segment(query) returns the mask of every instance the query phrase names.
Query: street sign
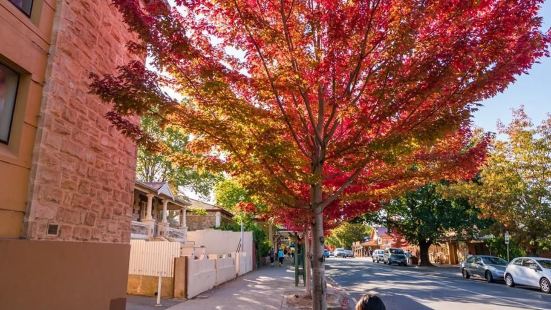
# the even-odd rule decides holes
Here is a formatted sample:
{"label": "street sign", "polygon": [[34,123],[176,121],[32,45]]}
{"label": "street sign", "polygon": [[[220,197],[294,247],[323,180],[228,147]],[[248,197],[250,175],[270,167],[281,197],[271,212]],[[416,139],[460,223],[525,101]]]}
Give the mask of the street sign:
{"label": "street sign", "polygon": [[507,247],[507,261],[510,261],[509,244],[510,239],[510,235],[508,231],[506,231],[504,235],[505,243]]}
{"label": "street sign", "polygon": [[510,240],[510,235],[507,230],[504,235],[505,243],[507,245],[509,244]]}

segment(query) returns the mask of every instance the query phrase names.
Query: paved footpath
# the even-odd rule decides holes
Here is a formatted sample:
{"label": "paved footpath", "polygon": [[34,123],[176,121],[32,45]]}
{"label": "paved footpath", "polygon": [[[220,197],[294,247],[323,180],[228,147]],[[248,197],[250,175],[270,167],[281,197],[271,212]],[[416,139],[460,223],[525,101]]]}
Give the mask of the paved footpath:
{"label": "paved footpath", "polygon": [[255,310],[260,309],[281,309],[284,292],[290,290],[295,290],[294,283],[294,272],[292,268],[278,267],[264,267],[260,269],[245,275],[235,280],[226,283],[209,291],[203,293],[193,299],[177,304],[167,309],[172,310],[199,310],[212,309],[216,310],[231,309]]}

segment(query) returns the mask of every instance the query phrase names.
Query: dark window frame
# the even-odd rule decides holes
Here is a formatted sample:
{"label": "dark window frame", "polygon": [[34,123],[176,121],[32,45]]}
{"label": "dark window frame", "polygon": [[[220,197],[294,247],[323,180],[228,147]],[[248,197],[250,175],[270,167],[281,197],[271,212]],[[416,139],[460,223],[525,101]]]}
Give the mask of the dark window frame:
{"label": "dark window frame", "polygon": [[523,258],[522,266],[524,267],[528,267],[528,268],[533,265],[539,266],[538,265],[535,260],[526,258],[524,260]]}
{"label": "dark window frame", "polygon": [[518,266],[522,266],[523,264],[523,260],[522,258],[518,258],[516,259],[511,263]]}
{"label": "dark window frame", "polygon": [[9,2],[14,6],[20,11],[28,17],[30,18],[31,17],[34,5],[34,4],[36,0],[31,0],[31,5],[29,9],[29,12],[26,12],[23,8],[18,6],[14,3],[13,4],[12,0],[8,0],[8,2]]}
{"label": "dark window frame", "polygon": [[10,140],[12,131],[14,117],[16,110],[16,106],[19,93],[19,91],[21,80],[21,74],[10,66],[4,62],[0,61],[0,65],[1,65],[7,68],[13,72],[17,76],[17,80],[14,98],[9,125],[8,129],[7,138],[8,139],[4,140],[0,137],[0,144],[10,145],[9,144]]}

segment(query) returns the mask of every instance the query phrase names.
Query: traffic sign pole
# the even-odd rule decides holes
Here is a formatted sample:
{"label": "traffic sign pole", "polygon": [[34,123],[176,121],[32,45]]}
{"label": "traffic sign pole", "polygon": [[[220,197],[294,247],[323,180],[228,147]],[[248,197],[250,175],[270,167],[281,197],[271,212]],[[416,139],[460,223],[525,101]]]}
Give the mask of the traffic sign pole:
{"label": "traffic sign pole", "polygon": [[504,235],[505,243],[507,247],[507,260],[510,261],[509,246],[510,239],[510,235],[508,231],[506,231]]}

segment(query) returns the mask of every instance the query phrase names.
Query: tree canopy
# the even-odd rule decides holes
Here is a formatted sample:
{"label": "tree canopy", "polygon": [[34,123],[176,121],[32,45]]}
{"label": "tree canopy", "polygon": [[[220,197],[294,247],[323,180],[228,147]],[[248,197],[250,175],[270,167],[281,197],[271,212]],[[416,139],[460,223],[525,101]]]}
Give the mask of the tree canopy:
{"label": "tree canopy", "polygon": [[210,195],[212,190],[215,185],[221,178],[219,175],[211,173],[205,170],[194,169],[193,167],[175,164],[170,158],[170,154],[180,152],[186,152],[186,147],[189,142],[189,136],[176,127],[171,126],[163,128],[153,119],[149,117],[143,117],[141,120],[141,129],[154,139],[163,141],[165,147],[169,148],[170,152],[164,153],[158,150],[151,150],[143,145],[139,145],[137,151],[136,174],[138,180],[146,182],[168,182],[172,187],[177,188],[181,186],[190,189],[201,196],[206,197]]}
{"label": "tree canopy", "polygon": [[[313,1],[299,0],[261,1],[175,0],[173,8],[166,1],[113,0],[130,28],[137,34],[137,41],[129,44],[131,51],[150,57],[152,69],[137,61],[121,67],[117,75],[93,76],[92,91],[114,106],[109,118],[123,132],[148,146],[162,148],[162,142],[150,138],[127,118],[133,114],[155,117],[160,123],[178,126],[195,137],[188,145],[191,154],[178,152],[171,157],[179,164],[204,166],[215,171],[225,170],[238,179],[239,183],[262,196],[263,201],[276,213],[293,214],[303,223],[312,223],[313,254],[320,259],[313,259],[314,309],[325,308],[322,253],[324,215],[329,219],[350,217],[374,208],[373,202],[439,178],[453,179],[470,177],[484,158],[486,142],[470,146],[469,116],[479,101],[497,94],[546,53],[550,37],[540,31],[541,20],[536,13],[541,0],[435,1],[398,0],[394,1]],[[169,86],[185,99],[180,102],[162,90]]]}
{"label": "tree canopy", "polygon": [[327,238],[326,244],[336,247],[350,249],[353,242],[362,241],[364,237],[368,237],[371,231],[370,227],[364,224],[360,223],[352,223],[344,222],[334,229],[332,229],[330,234]]}
{"label": "tree canopy", "polygon": [[488,160],[477,179],[473,181],[459,183],[449,188],[445,193],[450,196],[461,196],[468,197],[471,203],[480,207],[487,217],[495,218],[499,224],[496,233],[502,237],[505,230],[509,231],[513,240],[528,253],[535,254],[542,250],[549,250],[551,246],[551,115],[538,126],[534,126],[523,110],[514,110],[512,122],[508,125],[499,124],[499,133],[503,139],[497,139],[493,142]]}
{"label": "tree canopy", "polygon": [[406,239],[409,243],[419,245],[420,249],[420,264],[425,265],[431,264],[428,260],[428,250],[430,246],[448,237],[455,238],[459,240],[470,240],[492,222],[488,220],[481,219],[481,211],[477,208],[470,205],[466,199],[445,199],[439,193],[435,184],[429,184],[415,191],[410,192],[399,198],[391,200],[385,207],[379,221],[390,229],[396,231]]}
{"label": "tree canopy", "polygon": [[214,190],[214,193],[216,204],[221,207],[230,211],[236,211],[236,206],[240,203],[249,203],[253,202],[253,198],[251,196],[249,192],[232,179],[225,179],[217,184]]}

